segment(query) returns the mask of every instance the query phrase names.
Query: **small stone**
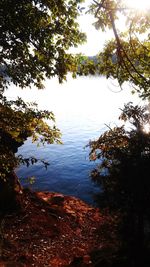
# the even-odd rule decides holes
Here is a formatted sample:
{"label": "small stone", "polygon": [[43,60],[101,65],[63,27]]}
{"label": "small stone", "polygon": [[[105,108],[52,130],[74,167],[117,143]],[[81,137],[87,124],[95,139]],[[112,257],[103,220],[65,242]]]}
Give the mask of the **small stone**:
{"label": "small stone", "polygon": [[46,212],[45,209],[41,209],[42,212]]}

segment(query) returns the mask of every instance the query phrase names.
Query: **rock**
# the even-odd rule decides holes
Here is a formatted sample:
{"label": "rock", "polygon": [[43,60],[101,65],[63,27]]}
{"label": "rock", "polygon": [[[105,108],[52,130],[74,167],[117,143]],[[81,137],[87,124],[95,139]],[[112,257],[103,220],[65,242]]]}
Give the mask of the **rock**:
{"label": "rock", "polygon": [[58,205],[63,205],[64,199],[65,199],[63,195],[59,194],[55,195],[54,195],[51,200],[51,204]]}

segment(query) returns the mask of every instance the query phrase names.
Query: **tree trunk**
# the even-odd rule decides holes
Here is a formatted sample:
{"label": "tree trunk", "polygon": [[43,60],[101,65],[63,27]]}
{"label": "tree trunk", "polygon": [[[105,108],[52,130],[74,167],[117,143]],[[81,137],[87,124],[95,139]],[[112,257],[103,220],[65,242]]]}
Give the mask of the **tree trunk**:
{"label": "tree trunk", "polygon": [[22,188],[19,181],[17,176],[13,170],[12,172],[7,175],[6,180],[7,181],[1,180],[0,181],[0,212],[3,213],[14,210],[17,210],[20,206],[21,196],[22,192]]}

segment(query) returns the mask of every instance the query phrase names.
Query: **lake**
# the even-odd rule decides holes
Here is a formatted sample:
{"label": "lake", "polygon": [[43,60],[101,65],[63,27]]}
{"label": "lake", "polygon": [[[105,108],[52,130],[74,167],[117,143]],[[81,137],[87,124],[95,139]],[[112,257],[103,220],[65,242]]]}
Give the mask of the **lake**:
{"label": "lake", "polygon": [[[50,164],[46,170],[42,164],[38,163],[30,167],[20,166],[17,170],[17,175],[20,177],[21,183],[25,186],[31,187],[35,190],[40,191],[53,191],[75,196],[81,198],[86,202],[94,205],[94,195],[98,193],[100,189],[90,180],[90,173],[97,163],[89,161],[89,149],[84,147],[88,144],[90,139],[95,139],[103,132],[106,130],[106,125],[113,125],[118,123],[118,118],[120,111],[124,104],[130,101],[136,103],[140,103],[139,97],[131,95],[129,86],[125,86],[124,90],[120,91],[120,88],[115,85],[114,82],[109,82],[103,77],[79,77],[76,79],[72,79],[69,75],[67,81],[60,85],[56,79],[47,80],[45,83],[45,90],[38,90],[34,88],[22,90],[13,86],[6,92],[7,96],[14,99],[17,95],[22,97],[25,101],[36,101],[38,104],[40,109],[47,109],[54,112],[56,119],[56,125],[61,130],[63,145],[57,145],[55,144],[38,147],[28,139],[23,146],[19,148],[18,154],[22,154],[24,157],[29,156],[33,156],[48,161]],[[27,178],[32,176],[36,177],[34,185],[30,185]]]}

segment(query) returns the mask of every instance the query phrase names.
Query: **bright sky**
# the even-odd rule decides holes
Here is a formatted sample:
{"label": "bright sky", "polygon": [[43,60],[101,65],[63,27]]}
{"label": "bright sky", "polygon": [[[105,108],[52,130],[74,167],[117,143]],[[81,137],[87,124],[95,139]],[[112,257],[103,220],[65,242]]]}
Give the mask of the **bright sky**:
{"label": "bright sky", "polygon": [[[92,25],[94,22],[94,18],[92,15],[88,14],[87,14],[79,17],[79,22],[82,32],[85,32],[87,36],[87,43],[86,43],[83,45],[78,47],[77,52],[81,52],[89,56],[92,56],[97,54],[103,47],[105,42],[108,37],[108,33],[99,31],[95,29],[96,28]],[[113,35],[109,30],[109,37],[110,39],[110,34],[112,38],[113,36]]]}
{"label": "bright sky", "polygon": [[[80,52],[89,56],[92,56],[97,54],[103,48],[105,41],[114,37],[114,36],[112,31],[103,32],[99,30],[99,31],[95,29],[96,28],[92,25],[94,22],[94,18],[93,16],[89,14],[85,14],[85,13],[88,9],[88,5],[93,2],[91,1],[93,0],[85,0],[85,3],[82,5],[87,9],[82,13],[84,14],[79,17],[79,24],[82,32],[85,32],[87,36],[87,41],[84,45],[80,46],[77,47],[79,48],[72,48],[71,51],[73,53],[80,53]],[[143,10],[149,8],[150,8],[150,0],[124,0],[125,5],[126,5],[131,8],[134,8],[136,13],[136,10]],[[117,27],[121,28],[125,26],[125,22],[123,16],[122,19],[121,17],[117,23]]]}
{"label": "bright sky", "polygon": [[126,5],[132,8],[143,10],[150,8],[150,0],[125,0],[123,1],[127,4]]}
{"label": "bright sky", "polygon": [[[84,10],[83,9],[83,14],[79,17],[78,21],[82,32],[86,33],[87,37],[87,42],[83,45],[78,46],[78,48],[72,48],[70,51],[73,53],[81,53],[85,54],[89,56],[93,56],[95,55],[102,49],[105,42],[107,38],[105,37],[109,36],[105,33],[107,32],[101,32],[95,29],[96,28],[92,25],[95,21],[94,16],[93,16],[89,14],[85,14],[85,13],[88,9],[87,7],[84,12]],[[83,4],[84,7],[88,6],[92,1],[93,0],[85,0],[86,4]],[[113,34],[112,35],[113,37]]]}

